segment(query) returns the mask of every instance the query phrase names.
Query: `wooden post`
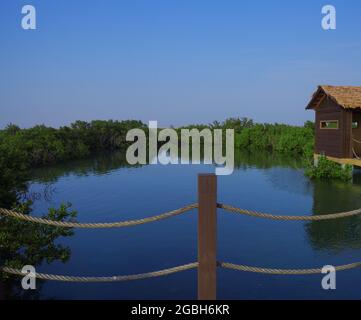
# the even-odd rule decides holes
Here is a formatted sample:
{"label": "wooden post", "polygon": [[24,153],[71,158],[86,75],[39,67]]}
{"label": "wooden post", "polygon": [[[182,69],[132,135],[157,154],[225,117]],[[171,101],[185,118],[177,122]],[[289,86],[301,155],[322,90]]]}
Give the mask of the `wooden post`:
{"label": "wooden post", "polygon": [[314,166],[317,167],[318,167],[319,160],[319,156],[315,154],[314,155]]}
{"label": "wooden post", "polygon": [[198,176],[198,241],[198,300],[216,300],[216,280],[217,258],[217,178],[215,174],[202,174]]}

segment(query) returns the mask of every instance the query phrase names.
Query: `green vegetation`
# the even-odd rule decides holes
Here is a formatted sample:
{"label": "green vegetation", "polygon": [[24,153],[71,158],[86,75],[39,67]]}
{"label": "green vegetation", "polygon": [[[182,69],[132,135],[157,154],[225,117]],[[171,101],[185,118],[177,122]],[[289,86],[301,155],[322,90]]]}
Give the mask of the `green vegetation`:
{"label": "green vegetation", "polygon": [[306,170],[306,174],[311,178],[318,179],[337,179],[345,181],[348,181],[352,179],[352,166],[346,165],[343,169],[341,165],[334,162],[328,160],[325,156],[321,156],[318,160],[318,166],[308,166]]}
{"label": "green vegetation", "polygon": [[83,158],[93,153],[105,150],[110,150],[123,149],[128,145],[125,139],[127,131],[133,128],[139,128],[146,129],[146,127],[141,121],[93,121],[91,122],[77,121],[69,126],[71,127],[64,126],[57,129],[40,125],[27,129],[21,129],[15,125],[8,125],[5,130],[0,131],[0,145],[4,148],[6,152],[16,152],[15,156],[30,166],[37,166],[51,164],[67,160]]}
{"label": "green vegetation", "polygon": [[[54,244],[54,241],[61,236],[70,236],[74,233],[71,229],[40,225],[26,222],[16,219],[5,217],[0,218],[0,261],[1,265],[5,264],[9,266],[21,269],[23,266],[29,264],[34,266],[42,263],[45,261],[49,263],[55,260],[59,260],[65,262],[70,256],[70,249]],[[75,221],[76,212],[70,210],[71,204],[61,205],[59,209],[49,209],[49,213],[44,218],[57,221]],[[31,210],[30,205],[32,204],[28,202],[21,204],[13,209],[27,215]]]}
{"label": "green vegetation", "polygon": [[235,129],[235,144],[237,149],[258,150],[264,150],[272,152],[290,153],[294,155],[313,155],[314,127],[313,122],[308,122],[302,127],[279,124],[262,124],[254,123],[253,120],[246,118],[230,118],[222,122],[216,121],[208,125],[192,125],[180,128],[179,129],[187,128],[188,129],[195,128],[201,130],[205,128],[216,129]]}
{"label": "green vegetation", "polygon": [[[35,224],[5,217],[0,217],[0,266],[7,266],[19,269],[21,270],[25,265],[31,265],[36,267],[44,263],[50,263],[54,261],[60,261],[64,263],[69,260],[71,253],[70,248],[54,243],[60,237],[68,237],[73,235],[72,229],[54,227]],[[25,291],[21,289],[20,282],[17,277],[4,273],[0,272],[0,299],[20,299],[25,298],[35,299],[40,291]],[[70,204],[65,205],[61,205],[59,209],[49,209],[49,213],[43,217],[45,218],[58,221],[74,221],[77,212],[70,210]],[[29,214],[31,210],[31,201],[16,205],[13,209],[24,214]],[[38,287],[42,285],[42,280],[37,282]]]}
{"label": "green vegetation", "polygon": [[286,153],[295,155],[308,156],[312,153],[313,155],[313,148],[314,132],[312,123],[306,123],[304,127],[300,127],[278,124],[255,124],[249,128],[246,128],[237,133],[236,144],[238,147],[246,149],[261,149],[276,152]]}
{"label": "green vegetation", "polygon": [[323,157],[316,168],[313,163],[314,143],[314,123],[310,121],[306,122],[303,126],[293,126],[281,124],[264,124],[254,123],[251,119],[245,118],[230,118],[221,123],[216,121],[207,126],[203,125],[193,125],[185,128],[196,128],[201,130],[205,128],[218,129],[229,129],[231,128],[235,130],[235,145],[237,150],[241,149],[258,152],[263,151],[286,154],[290,156],[302,157],[304,164],[306,175],[313,179],[334,179],[348,181],[352,178],[352,171],[350,166],[343,167]]}

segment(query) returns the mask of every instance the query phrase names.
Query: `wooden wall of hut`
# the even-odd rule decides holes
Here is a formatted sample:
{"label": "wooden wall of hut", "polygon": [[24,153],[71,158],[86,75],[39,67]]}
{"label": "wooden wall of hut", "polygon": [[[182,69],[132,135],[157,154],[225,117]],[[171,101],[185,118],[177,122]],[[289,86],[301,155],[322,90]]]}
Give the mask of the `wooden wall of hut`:
{"label": "wooden wall of hut", "polygon": [[[352,158],[352,139],[351,135],[352,117],[352,110],[344,109],[332,100],[326,97],[316,110],[316,132],[315,153],[340,158]],[[321,129],[321,121],[331,121],[336,119],[338,122],[338,129]]]}

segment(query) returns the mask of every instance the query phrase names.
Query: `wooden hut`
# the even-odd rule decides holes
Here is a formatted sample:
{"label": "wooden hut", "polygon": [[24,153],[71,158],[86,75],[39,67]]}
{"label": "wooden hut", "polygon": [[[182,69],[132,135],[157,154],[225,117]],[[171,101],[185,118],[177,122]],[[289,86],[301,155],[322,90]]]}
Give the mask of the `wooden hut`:
{"label": "wooden hut", "polygon": [[320,155],[324,155],[328,158],[339,163],[361,166],[361,87],[351,86],[328,86],[324,85],[318,87],[306,109],[314,109],[316,114],[315,125],[315,161]]}

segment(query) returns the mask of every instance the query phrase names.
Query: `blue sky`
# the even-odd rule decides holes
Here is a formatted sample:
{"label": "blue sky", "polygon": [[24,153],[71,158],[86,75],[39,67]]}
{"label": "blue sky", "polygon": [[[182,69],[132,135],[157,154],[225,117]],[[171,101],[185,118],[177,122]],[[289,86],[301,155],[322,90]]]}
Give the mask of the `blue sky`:
{"label": "blue sky", "polygon": [[[357,0],[262,1],[220,0],[72,0],[1,0],[0,6],[0,128],[11,122],[24,127],[42,123],[53,126],[68,124],[74,120],[111,119],[124,119],[157,120],[163,126],[201,122],[206,123],[235,116],[252,118],[259,122],[277,122],[300,124],[313,117],[313,113],[304,109],[317,84],[361,85],[361,2]],[[324,31],[321,27],[321,7],[327,4],[333,4],[337,10],[337,31]],[[21,27],[21,7],[26,4],[34,5],[37,11],[37,30],[24,31]]]}

